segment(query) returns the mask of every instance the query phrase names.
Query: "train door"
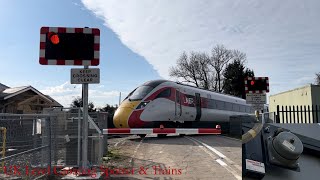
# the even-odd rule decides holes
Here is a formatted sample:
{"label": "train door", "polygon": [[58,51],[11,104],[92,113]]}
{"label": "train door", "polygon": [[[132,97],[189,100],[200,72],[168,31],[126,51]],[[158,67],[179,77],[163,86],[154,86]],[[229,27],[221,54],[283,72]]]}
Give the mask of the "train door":
{"label": "train door", "polygon": [[175,98],[176,96],[175,101],[175,118],[176,120],[180,118],[182,114],[182,110],[181,103],[182,99],[181,101],[181,92],[180,94],[179,89],[176,89],[175,94],[176,95]]}
{"label": "train door", "polygon": [[196,112],[196,116],[195,121],[200,121],[201,115],[201,98],[199,93],[195,93],[195,102]]}

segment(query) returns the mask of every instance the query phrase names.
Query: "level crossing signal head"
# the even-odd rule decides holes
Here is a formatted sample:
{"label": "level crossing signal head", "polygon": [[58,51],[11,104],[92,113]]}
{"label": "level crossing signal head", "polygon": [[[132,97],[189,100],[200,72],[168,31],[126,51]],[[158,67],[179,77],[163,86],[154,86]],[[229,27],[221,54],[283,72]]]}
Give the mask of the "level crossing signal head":
{"label": "level crossing signal head", "polygon": [[74,65],[95,66],[99,65],[100,47],[100,30],[96,28],[76,28],[54,27],[42,27],[40,31],[40,57],[39,61],[41,65]]}
{"label": "level crossing signal head", "polygon": [[269,92],[269,81],[268,77],[249,77],[245,78],[245,89],[246,93],[264,93]]}

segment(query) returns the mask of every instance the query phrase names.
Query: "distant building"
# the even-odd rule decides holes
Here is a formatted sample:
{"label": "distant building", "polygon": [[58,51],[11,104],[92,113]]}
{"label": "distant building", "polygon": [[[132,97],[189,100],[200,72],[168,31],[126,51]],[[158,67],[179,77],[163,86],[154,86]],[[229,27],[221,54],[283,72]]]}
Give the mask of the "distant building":
{"label": "distant building", "polygon": [[[319,108],[320,102],[320,86],[318,85],[309,84],[305,86],[273,95],[270,95],[269,100],[269,108],[270,112],[277,112],[277,106],[279,111],[286,111],[278,114],[281,123],[284,123],[283,119],[295,119],[294,123],[313,123],[313,119],[320,118],[320,107]],[[316,105],[318,106],[317,109],[319,112],[316,112]],[[302,107],[302,112],[300,111]],[[310,109],[310,114],[309,112]]]}
{"label": "distant building", "polygon": [[43,94],[32,86],[28,86],[14,87],[12,88],[0,83],[0,113],[16,113],[20,114],[25,113],[41,113],[44,108],[57,107],[63,107],[62,105],[49,96]]}

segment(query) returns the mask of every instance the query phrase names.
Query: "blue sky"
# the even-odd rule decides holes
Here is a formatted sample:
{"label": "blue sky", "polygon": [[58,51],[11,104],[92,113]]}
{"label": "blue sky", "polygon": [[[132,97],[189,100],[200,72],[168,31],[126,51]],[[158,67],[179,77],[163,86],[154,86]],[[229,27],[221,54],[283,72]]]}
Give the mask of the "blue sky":
{"label": "blue sky", "polygon": [[99,19],[82,5],[81,2],[60,0],[56,1],[38,1],[34,0],[22,1],[2,0],[0,3],[0,25],[1,29],[0,38],[2,42],[0,46],[1,51],[0,56],[1,67],[0,76],[0,82],[9,86],[18,86],[31,85],[45,93],[52,96],[65,105],[69,105],[72,99],[81,94],[81,85],[70,85],[70,68],[80,68],[82,67],[64,66],[43,66],[38,63],[39,55],[39,39],[40,27],[45,26],[76,27],[96,27],[100,29],[101,33],[101,53],[100,61],[101,81],[99,85],[90,85],[91,93],[91,100],[99,105],[107,103],[114,104],[118,102],[119,91],[127,93],[140,84],[148,80],[161,78],[149,63],[141,56],[133,52],[121,42],[115,33],[103,25],[103,21]]}
{"label": "blue sky", "polygon": [[246,53],[248,61],[247,66],[255,71],[255,76],[268,76],[270,80],[270,95],[314,82],[315,73],[320,71],[320,38],[319,33],[320,1],[314,0],[301,1],[297,0],[249,0],[245,1],[235,0],[174,0],[121,0],[60,0],[50,1],[30,0],[26,1],[8,0],[0,0],[0,7],[0,50],[0,82],[9,86],[31,85],[45,93],[50,95],[63,104],[68,105],[73,97],[80,95],[81,85],[69,85],[69,72],[72,66],[42,66],[38,64],[39,48],[39,31],[41,26],[92,27],[101,28],[101,62],[99,67],[101,71],[101,83],[97,85],[90,85],[90,95],[89,99],[99,105],[107,103],[114,104],[118,102],[118,95],[120,91],[126,94],[140,84],[149,80],[162,78],[169,79],[168,72],[169,67],[175,64],[176,60],[183,51],[204,51],[209,53],[213,46],[217,44],[224,44],[227,48],[240,50]]}

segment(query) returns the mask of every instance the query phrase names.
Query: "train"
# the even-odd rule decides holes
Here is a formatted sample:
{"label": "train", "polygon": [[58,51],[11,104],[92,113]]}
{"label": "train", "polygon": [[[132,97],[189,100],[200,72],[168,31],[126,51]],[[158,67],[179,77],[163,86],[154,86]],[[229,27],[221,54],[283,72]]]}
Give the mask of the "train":
{"label": "train", "polygon": [[[214,123],[224,123],[229,122],[229,117],[233,115],[242,115],[255,113],[250,104],[246,104],[246,100],[233,96],[215,92],[199,88],[189,85],[167,80],[153,80],[145,83],[133,90],[121,103],[115,113],[113,119],[113,123],[116,128],[155,128],[159,127],[178,128],[187,128],[197,126],[203,124],[206,128],[208,123],[212,125]],[[266,105],[264,111],[268,110]]]}

